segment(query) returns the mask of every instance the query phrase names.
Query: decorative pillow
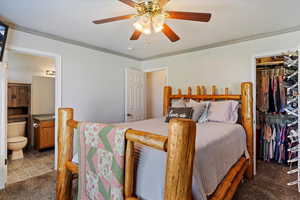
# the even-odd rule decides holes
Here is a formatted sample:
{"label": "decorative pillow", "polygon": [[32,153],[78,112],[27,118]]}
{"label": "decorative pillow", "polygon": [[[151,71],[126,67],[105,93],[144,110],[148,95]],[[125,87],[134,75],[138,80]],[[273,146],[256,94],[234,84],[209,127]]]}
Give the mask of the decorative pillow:
{"label": "decorative pillow", "polygon": [[172,107],[175,108],[179,108],[186,107],[186,103],[184,99],[182,97],[181,99],[173,101],[172,103]]}
{"label": "decorative pillow", "polygon": [[208,121],[219,122],[232,123],[236,123],[238,119],[238,111],[239,103],[236,101],[228,100],[230,101],[225,101],[211,102],[210,105],[208,112]]}
{"label": "decorative pillow", "polygon": [[200,123],[201,123],[205,122],[207,118],[207,114],[209,105],[209,102],[198,102],[191,99],[190,100],[190,101],[186,103],[186,106],[189,107],[193,108],[193,113],[192,120],[196,122],[198,122],[201,117]]}
{"label": "decorative pillow", "polygon": [[169,110],[168,114],[166,118],[165,122],[169,122],[171,120],[169,119],[175,118],[179,118],[192,119],[193,111],[193,109],[191,108],[185,107],[177,108],[171,107]]}

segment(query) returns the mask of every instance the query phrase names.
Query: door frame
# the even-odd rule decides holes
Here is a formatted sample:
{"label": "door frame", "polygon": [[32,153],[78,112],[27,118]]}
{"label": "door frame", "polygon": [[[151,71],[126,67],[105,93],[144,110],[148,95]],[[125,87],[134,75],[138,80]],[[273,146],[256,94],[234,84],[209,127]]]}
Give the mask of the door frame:
{"label": "door frame", "polygon": [[[253,55],[251,58],[251,81],[253,84],[253,129],[254,151],[254,171],[254,175],[256,175],[256,169],[257,171],[256,164],[256,154],[257,156],[256,147],[257,142],[256,139],[256,81],[256,59],[259,58],[279,55],[285,52],[291,51],[295,51],[298,49],[296,48],[290,48],[288,49],[281,49],[274,51],[263,52],[258,54]],[[300,47],[299,45],[299,49],[300,51]]]}
{"label": "door frame", "polygon": [[[169,84],[169,74],[168,67],[161,67],[157,68],[145,69],[143,70],[145,74],[148,72],[163,71],[163,69],[166,73],[165,75],[166,81],[165,86],[168,86]],[[146,109],[147,103],[147,97],[145,97],[144,109],[145,111],[145,119],[147,119],[147,107]],[[147,77],[145,77],[145,95],[147,95],[148,94],[147,87],[146,88],[147,84]]]}
{"label": "door frame", "polygon": [[166,85],[170,84],[169,83],[169,74],[168,67],[160,67],[158,68],[145,69],[143,70],[145,73],[148,72],[160,71],[165,70],[166,72]]}
{"label": "door frame", "polygon": [[[21,53],[26,53],[32,55],[48,57],[53,58],[55,61],[55,69],[56,73],[55,80],[55,130],[55,158],[54,169],[57,169],[57,158],[58,148],[56,144],[58,143],[57,141],[58,121],[57,117],[58,112],[58,108],[62,106],[62,66],[61,55],[54,53],[38,50],[34,49],[26,48],[10,45],[8,45],[6,49],[6,53],[5,54],[7,55],[7,51],[15,51]],[[4,98],[1,104],[2,108],[6,108],[6,112],[2,112],[1,115],[2,116],[6,115],[7,109],[7,94],[6,89],[1,88],[1,94]],[[5,116],[6,120],[1,120],[1,130],[6,132],[7,123],[7,116]],[[4,180],[2,185],[1,182],[1,178],[0,181],[0,189],[4,188],[7,181],[7,177],[5,175]],[[1,137],[2,133],[0,136],[0,144],[6,144],[6,134],[5,137]],[[7,57],[6,55],[6,61],[4,58],[4,64],[7,68],[9,62]],[[7,160],[7,148],[4,153],[6,154],[5,157]],[[7,79],[5,87],[7,88]]]}
{"label": "door frame", "polygon": [[7,154],[6,131],[7,129],[7,100],[6,102],[7,96],[7,70],[6,55],[4,54],[2,63],[0,63],[0,83],[1,95],[0,93],[1,98],[0,113],[1,120],[0,121],[0,168],[0,189],[1,189],[5,188],[5,184],[7,181],[7,166],[6,162]]}

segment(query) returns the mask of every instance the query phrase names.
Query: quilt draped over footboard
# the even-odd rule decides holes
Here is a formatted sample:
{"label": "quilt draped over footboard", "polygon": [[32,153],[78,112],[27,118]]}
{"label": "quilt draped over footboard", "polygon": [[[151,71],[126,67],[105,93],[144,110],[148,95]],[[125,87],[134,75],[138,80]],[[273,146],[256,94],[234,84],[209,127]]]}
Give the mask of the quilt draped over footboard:
{"label": "quilt draped over footboard", "polygon": [[79,153],[79,180],[78,199],[83,200],[123,200],[124,166],[125,144],[125,135],[126,129],[114,127],[110,125],[95,123],[86,123],[80,123],[79,134],[79,140],[80,144]]}

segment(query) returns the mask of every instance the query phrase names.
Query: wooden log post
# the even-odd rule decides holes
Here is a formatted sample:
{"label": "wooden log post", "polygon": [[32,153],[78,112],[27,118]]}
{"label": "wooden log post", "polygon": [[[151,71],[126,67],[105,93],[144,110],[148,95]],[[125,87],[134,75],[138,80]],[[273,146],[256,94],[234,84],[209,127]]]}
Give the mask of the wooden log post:
{"label": "wooden log post", "polygon": [[163,107],[163,114],[164,116],[167,115],[169,108],[171,105],[171,101],[170,97],[172,94],[172,88],[169,86],[165,86],[164,88],[164,92]]}
{"label": "wooden log post", "polygon": [[192,94],[192,88],[190,87],[188,87],[188,96],[190,97]]}
{"label": "wooden log post", "polygon": [[179,96],[182,95],[181,89],[178,89],[178,94]]}
{"label": "wooden log post", "polygon": [[164,200],[192,200],[192,185],[193,165],[195,149],[196,125],[194,121],[186,119],[172,119],[169,124],[168,140],[167,163],[165,182]]}
{"label": "wooden log post", "polygon": [[125,165],[125,173],[124,190],[124,194],[126,199],[132,197],[133,197],[134,183],[134,142],[129,140],[127,140],[126,148]]}
{"label": "wooden log post", "polygon": [[[228,96],[229,94],[229,88],[225,88],[225,96]],[[225,98],[225,100],[228,100],[228,98]]]}
{"label": "wooden log post", "polygon": [[201,95],[205,95],[206,91],[205,86],[201,86],[201,90],[200,91]]}
{"label": "wooden log post", "polygon": [[57,180],[56,189],[56,199],[59,200],[70,200],[71,198],[72,182],[72,175],[70,171],[66,168],[66,163],[71,160],[72,160],[73,152],[73,131],[75,130],[67,125],[67,121],[73,119],[73,109],[69,108],[60,108],[58,111],[58,158],[57,173],[57,177],[56,182]]}
{"label": "wooden log post", "polygon": [[249,166],[246,172],[246,176],[248,179],[252,179],[254,175],[254,147],[253,128],[253,87],[251,82],[246,82],[241,84],[241,98],[242,106],[241,110],[242,116],[242,124],[246,132],[247,136],[247,149],[249,153],[250,157]]}
{"label": "wooden log post", "polygon": [[201,87],[199,86],[197,86],[196,92],[197,90],[196,94],[199,95],[201,94]]}

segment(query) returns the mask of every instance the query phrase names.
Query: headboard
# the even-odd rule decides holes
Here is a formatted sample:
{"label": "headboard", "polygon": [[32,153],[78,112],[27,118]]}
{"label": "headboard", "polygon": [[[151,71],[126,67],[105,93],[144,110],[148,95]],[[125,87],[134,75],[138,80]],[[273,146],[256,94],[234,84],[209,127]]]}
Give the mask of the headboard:
{"label": "headboard", "polygon": [[206,94],[205,86],[197,86],[196,90],[196,94],[192,94],[192,88],[188,86],[188,90],[187,94],[182,94],[181,89],[178,89],[178,94],[173,94],[171,86],[165,86],[164,89],[163,110],[163,114],[166,115],[171,105],[173,99],[178,99],[185,98],[183,99],[204,100],[210,100],[214,101],[219,100],[237,100],[241,102],[241,111],[240,113],[241,123],[244,128],[247,135],[247,147],[250,157],[250,164],[246,174],[247,178],[252,178],[254,174],[253,167],[254,144],[253,125],[253,87],[251,82],[242,82],[241,85],[241,94],[229,94],[229,89],[225,87],[225,94],[217,94],[217,87],[212,85],[212,94]]}

